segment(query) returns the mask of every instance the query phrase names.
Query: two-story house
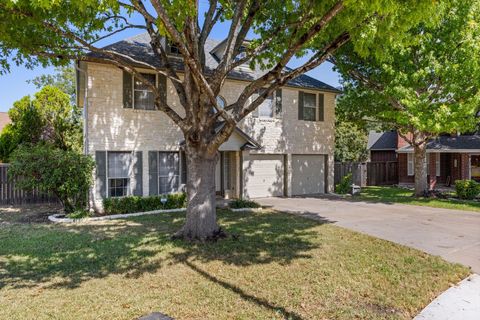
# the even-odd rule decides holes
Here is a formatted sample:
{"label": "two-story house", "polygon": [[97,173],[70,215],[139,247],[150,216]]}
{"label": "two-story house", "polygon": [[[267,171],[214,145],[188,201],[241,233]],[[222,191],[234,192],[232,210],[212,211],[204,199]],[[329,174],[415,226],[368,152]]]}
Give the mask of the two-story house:
{"label": "two-story house", "polygon": [[[216,172],[216,188],[218,195],[230,198],[239,197],[251,198],[277,196],[289,196],[324,193],[333,190],[334,115],[335,99],[339,90],[303,74],[280,89],[239,124],[235,132],[220,148],[220,155]],[[96,162],[95,183],[91,194],[92,204],[100,211],[102,198],[135,195],[144,196],[175,192],[183,189],[187,173],[182,148],[184,139],[181,130],[162,112],[154,109],[151,91],[146,87],[116,66],[106,63],[91,53],[87,59],[77,62],[78,104],[84,108],[85,126],[85,152],[93,156]],[[262,70],[252,70],[247,66],[241,66],[230,74],[218,98],[219,105],[226,105],[236,100],[246,85],[261,74]],[[155,63],[148,34],[141,34],[108,46],[108,48],[131,56],[137,60]],[[165,89],[167,103],[181,113],[181,107],[173,85],[166,78],[147,69],[138,69]],[[223,41],[207,40],[205,51],[208,68],[215,68],[222,53]],[[168,48],[174,63],[181,64],[181,59],[175,56],[175,48]]]}

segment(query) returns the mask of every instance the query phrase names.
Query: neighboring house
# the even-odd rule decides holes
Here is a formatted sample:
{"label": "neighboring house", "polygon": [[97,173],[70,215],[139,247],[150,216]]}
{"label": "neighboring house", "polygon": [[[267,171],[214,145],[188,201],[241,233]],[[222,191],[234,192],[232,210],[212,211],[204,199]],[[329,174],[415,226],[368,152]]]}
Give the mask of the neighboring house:
{"label": "neighboring house", "polygon": [[[426,162],[428,183],[432,189],[437,185],[449,185],[454,184],[455,180],[468,179],[472,179],[480,181],[480,135],[462,135],[456,136],[446,135],[442,135],[427,142],[427,158]],[[393,136],[392,132],[385,132],[389,138],[391,147],[393,144],[393,139],[396,140],[396,152],[398,161],[398,176],[399,184],[410,185],[414,183],[414,169],[415,163],[413,149],[407,142],[395,133],[396,139]],[[371,149],[373,155],[377,150]]]}
{"label": "neighboring house", "polygon": [[[338,90],[305,74],[289,83],[258,107],[256,111],[241,122],[231,137],[220,148],[220,160],[217,165],[216,188],[218,194],[227,198],[240,197],[248,198],[313,194],[333,191],[334,114],[335,100]],[[181,130],[162,112],[155,110],[148,90],[117,67],[100,61],[94,54],[90,54],[86,61],[78,61],[78,104],[84,107],[85,121],[85,152],[95,157],[97,169],[91,198],[96,209],[101,210],[102,198],[130,195],[148,196],[184,190],[187,172],[182,148],[184,139]],[[224,105],[234,102],[247,84],[262,72],[242,65],[231,73],[220,93],[219,103]],[[108,48],[131,56],[138,60],[154,63],[148,35],[143,34],[112,44]],[[181,113],[181,106],[172,84],[162,76],[146,69],[144,73],[165,89],[167,103]],[[215,68],[222,53],[223,42],[208,40],[205,47],[207,67]],[[172,61],[180,65],[182,60],[176,59],[173,52]]]}
{"label": "neighboring house", "polygon": [[7,112],[0,112],[0,133],[1,133],[3,129],[7,124],[11,123],[11,121],[9,117]]}
{"label": "neighboring house", "polygon": [[373,131],[369,133],[367,147],[369,151],[369,160],[372,162],[376,162],[397,161],[397,155],[396,151],[398,146],[398,136],[396,131],[378,132]]}

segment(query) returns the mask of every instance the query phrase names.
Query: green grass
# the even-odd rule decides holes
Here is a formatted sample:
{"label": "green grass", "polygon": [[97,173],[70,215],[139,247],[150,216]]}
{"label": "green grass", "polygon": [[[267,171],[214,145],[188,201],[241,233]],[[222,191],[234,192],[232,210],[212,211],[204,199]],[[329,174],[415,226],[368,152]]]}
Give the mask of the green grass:
{"label": "green grass", "polygon": [[216,243],[190,244],[178,240],[172,241],[169,236],[183,224],[182,213],[145,216],[132,219],[67,225],[41,224],[0,224],[0,319],[132,319],[158,310],[178,319],[410,319],[440,293],[469,274],[468,269],[418,251],[328,224],[282,213],[267,211],[249,214],[219,211],[220,222],[233,237]]}
{"label": "green grass", "polygon": [[480,202],[469,200],[461,200],[426,198],[419,198],[413,197],[413,191],[404,188],[394,187],[389,187],[371,186],[363,188],[361,193],[359,196],[355,196],[354,199],[367,201],[393,203],[399,203],[432,207],[439,208],[454,209],[470,211],[480,211]]}

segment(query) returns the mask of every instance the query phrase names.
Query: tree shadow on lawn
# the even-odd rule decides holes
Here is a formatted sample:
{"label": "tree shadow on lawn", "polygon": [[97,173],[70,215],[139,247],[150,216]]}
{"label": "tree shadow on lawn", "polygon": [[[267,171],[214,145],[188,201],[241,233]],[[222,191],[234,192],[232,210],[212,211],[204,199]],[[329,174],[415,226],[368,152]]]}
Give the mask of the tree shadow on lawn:
{"label": "tree shadow on lawn", "polygon": [[313,241],[317,233],[313,228],[329,221],[315,221],[281,213],[234,213],[227,211],[219,211],[220,223],[232,237],[215,243],[188,243],[178,240],[171,240],[170,235],[180,228],[184,219],[184,213],[177,213],[147,216],[121,221],[109,221],[104,223],[69,225],[53,225],[41,224],[32,226],[18,225],[0,229],[0,289],[8,285],[14,288],[33,287],[44,285],[48,287],[75,288],[85,281],[92,279],[105,277],[111,274],[119,274],[128,277],[138,277],[145,273],[153,273],[167,264],[185,263],[187,259],[204,262],[217,261],[242,266],[275,262],[286,265],[295,259],[310,257],[308,252],[319,245]]}

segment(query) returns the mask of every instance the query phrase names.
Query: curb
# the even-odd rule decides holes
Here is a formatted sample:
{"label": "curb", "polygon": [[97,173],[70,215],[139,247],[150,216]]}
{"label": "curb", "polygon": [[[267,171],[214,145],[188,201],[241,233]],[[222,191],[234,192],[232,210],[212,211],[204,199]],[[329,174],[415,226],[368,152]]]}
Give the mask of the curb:
{"label": "curb", "polygon": [[480,319],[480,275],[474,273],[456,285],[446,290],[435,299],[416,316],[413,320],[476,320]]}
{"label": "curb", "polygon": [[103,216],[95,217],[90,217],[77,219],[67,218],[62,214],[54,214],[47,217],[51,222],[58,223],[76,223],[80,222],[99,221],[119,219],[139,216],[146,215],[150,215],[164,213],[182,212],[186,210],[185,208],[177,208],[179,209],[156,210],[152,211],[132,213],[126,214],[119,214]]}

